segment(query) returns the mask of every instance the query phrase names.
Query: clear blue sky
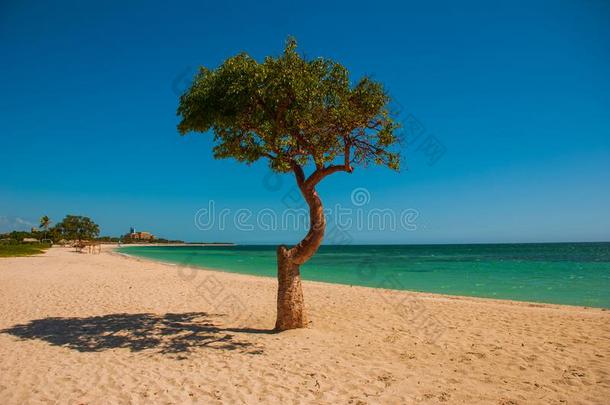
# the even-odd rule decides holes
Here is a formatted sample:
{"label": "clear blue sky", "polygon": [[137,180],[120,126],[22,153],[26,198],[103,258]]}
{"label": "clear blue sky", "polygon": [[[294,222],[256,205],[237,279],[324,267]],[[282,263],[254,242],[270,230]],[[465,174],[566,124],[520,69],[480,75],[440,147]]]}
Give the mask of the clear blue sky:
{"label": "clear blue sky", "polygon": [[264,187],[267,165],[244,166],[233,161],[212,159],[210,135],[178,136],[176,129],[177,94],[196,65],[214,67],[242,49],[257,58],[280,53],[287,35],[296,36],[301,51],[310,57],[326,56],[344,63],[357,78],[366,73],[383,82],[406,113],[412,113],[447,150],[433,166],[417,145],[406,149],[406,170],[396,173],[380,168],[358,169],[351,175],[335,174],[318,188],[327,205],[350,205],[350,192],[357,187],[369,189],[371,200],[367,207],[418,210],[417,230],[408,232],[353,231],[354,243],[416,243],[610,240],[610,2],[602,0],[532,1],[403,2],[293,3],[230,2],[197,2],[177,4],[146,2],[53,2],[3,1],[0,5],[0,232],[20,223],[22,228],[45,213],[57,221],[67,213],[88,215],[101,225],[103,234],[122,234],[131,226],[167,237],[194,240],[229,240],[241,242],[295,242],[301,232],[238,231],[234,229],[201,231],[194,226],[193,214],[213,198],[218,208],[282,209],[282,197],[289,189],[293,179],[286,176],[279,191]]}

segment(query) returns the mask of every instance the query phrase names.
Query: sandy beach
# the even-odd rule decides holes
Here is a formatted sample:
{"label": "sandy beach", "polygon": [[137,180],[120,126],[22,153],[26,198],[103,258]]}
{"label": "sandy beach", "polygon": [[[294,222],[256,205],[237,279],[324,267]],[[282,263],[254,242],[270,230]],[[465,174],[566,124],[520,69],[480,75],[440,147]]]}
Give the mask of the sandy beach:
{"label": "sandy beach", "polygon": [[46,403],[93,404],[112,403],[322,403],[385,404],[424,403],[549,404],[606,403],[610,395],[610,310],[445,296],[305,282],[303,287],[311,327],[276,334],[271,331],[275,318],[276,281],[272,279],[180,267],[126,257],[112,252],[108,245],[101,254],[79,254],[65,248],[53,248],[41,256],[0,259],[0,404]]}

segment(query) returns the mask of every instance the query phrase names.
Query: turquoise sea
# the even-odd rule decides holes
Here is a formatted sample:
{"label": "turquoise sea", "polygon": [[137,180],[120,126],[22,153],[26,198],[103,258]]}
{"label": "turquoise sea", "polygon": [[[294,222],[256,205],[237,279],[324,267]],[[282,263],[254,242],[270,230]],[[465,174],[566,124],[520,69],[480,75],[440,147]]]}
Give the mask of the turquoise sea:
{"label": "turquoise sea", "polygon": [[[610,243],[546,243],[542,244],[401,245],[362,245],[322,246],[318,252],[301,270],[304,279],[324,282],[470,296],[610,308]],[[275,246],[254,246],[243,245],[228,247],[182,246],[121,247],[118,251],[127,254],[182,265],[207,267],[229,272],[275,277],[276,267]]]}

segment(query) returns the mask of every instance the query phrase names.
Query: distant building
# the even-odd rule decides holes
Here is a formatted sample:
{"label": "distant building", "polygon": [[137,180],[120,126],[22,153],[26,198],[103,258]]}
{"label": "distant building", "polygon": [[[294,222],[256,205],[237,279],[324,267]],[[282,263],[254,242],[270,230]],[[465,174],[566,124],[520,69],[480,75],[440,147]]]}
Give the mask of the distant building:
{"label": "distant building", "polygon": [[133,240],[140,240],[149,241],[154,239],[154,235],[148,232],[133,232],[129,234],[129,237]]}
{"label": "distant building", "polygon": [[39,242],[39,240],[34,238],[23,238],[22,242],[23,241],[25,243],[35,243]]}

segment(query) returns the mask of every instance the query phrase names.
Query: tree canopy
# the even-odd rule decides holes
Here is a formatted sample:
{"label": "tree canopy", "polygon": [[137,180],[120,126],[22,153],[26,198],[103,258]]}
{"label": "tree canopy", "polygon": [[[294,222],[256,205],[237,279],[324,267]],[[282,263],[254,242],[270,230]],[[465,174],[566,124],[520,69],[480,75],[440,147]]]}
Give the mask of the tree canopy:
{"label": "tree canopy", "polygon": [[301,170],[305,165],[313,163],[316,169],[308,181],[313,185],[327,175],[337,171],[352,172],[355,164],[380,164],[399,170],[399,153],[395,150],[398,140],[396,134],[397,124],[392,118],[388,109],[389,97],[381,84],[366,76],[352,86],[347,68],[336,62],[322,57],[307,61],[297,53],[295,40],[289,37],[283,54],[278,57],[267,57],[261,64],[244,52],[228,59],[217,69],[201,68],[194,78],[192,85],[181,97],[177,113],[181,118],[178,128],[180,133],[213,131],[215,140],[214,154],[215,158],[233,158],[249,164],[265,157],[275,172],[293,171],[305,181]]}
{"label": "tree canopy", "polygon": [[[396,134],[397,126],[388,109],[390,98],[381,84],[366,76],[353,85],[345,67],[334,61],[322,58],[307,60],[297,53],[295,40],[289,37],[282,55],[278,57],[267,57],[261,64],[244,52],[230,58],[216,69],[201,68],[194,78],[191,87],[181,96],[177,113],[182,118],[177,128],[182,135],[191,132],[213,132],[215,143],[213,153],[216,158],[234,158],[241,162],[252,163],[266,157],[272,170],[281,173],[293,171],[302,196],[309,206],[310,225],[307,235],[294,247],[278,246],[278,291],[276,329],[281,330],[305,327],[307,323],[304,308],[299,266],[308,261],[316,252],[323,240],[326,224],[322,201],[314,187],[326,176],[339,171],[352,173],[354,165],[380,164],[398,171],[399,165],[398,140]],[[306,176],[304,168],[315,166],[310,175]]]}
{"label": "tree canopy", "polygon": [[70,240],[78,240],[93,239],[99,235],[99,226],[89,218],[84,216],[67,215],[62,221],[56,224],[55,228],[60,231],[63,238]]}
{"label": "tree canopy", "polygon": [[50,218],[46,215],[45,215],[40,218],[40,228],[48,229],[49,226],[51,222]]}

